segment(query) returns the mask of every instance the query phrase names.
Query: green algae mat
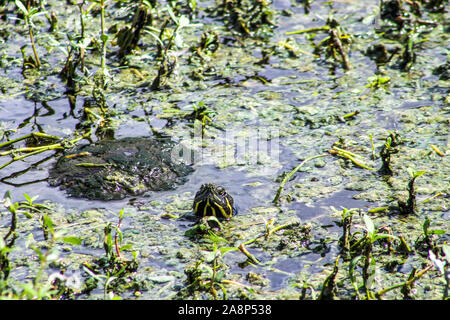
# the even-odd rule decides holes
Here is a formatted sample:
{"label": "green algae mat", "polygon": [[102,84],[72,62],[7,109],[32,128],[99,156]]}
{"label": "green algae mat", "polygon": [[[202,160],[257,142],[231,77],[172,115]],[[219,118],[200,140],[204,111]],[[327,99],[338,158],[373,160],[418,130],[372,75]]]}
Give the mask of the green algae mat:
{"label": "green algae mat", "polygon": [[[448,1],[357,0],[306,0],[68,1],[0,0],[0,299],[73,299],[318,300],[410,300],[446,300],[449,295],[449,272],[450,102]],[[196,215],[194,199],[202,185],[210,183],[223,187],[212,190],[226,190],[226,199],[200,217]],[[231,219],[206,214],[233,211]]]}

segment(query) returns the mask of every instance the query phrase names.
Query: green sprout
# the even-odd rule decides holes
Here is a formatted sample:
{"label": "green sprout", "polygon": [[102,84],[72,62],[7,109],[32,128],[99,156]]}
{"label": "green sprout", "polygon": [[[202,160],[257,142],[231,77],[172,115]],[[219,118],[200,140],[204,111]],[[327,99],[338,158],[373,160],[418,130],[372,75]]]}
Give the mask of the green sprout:
{"label": "green sprout", "polygon": [[[51,217],[40,209],[50,209],[45,206],[34,202],[38,196],[29,197],[31,196],[24,194],[26,201],[18,202],[12,202],[9,190],[5,195],[3,200],[3,204],[12,214],[12,218],[9,230],[4,236],[0,237],[0,297],[19,299],[52,299],[59,298],[59,292],[49,278],[45,276],[45,271],[51,263],[57,260],[59,256],[59,251],[55,246],[57,242],[61,241],[73,245],[80,245],[82,240],[77,237],[71,236],[65,236],[63,231],[57,231]],[[23,214],[28,218],[34,218],[33,212],[39,212],[39,218],[42,222],[42,227],[46,234],[46,245],[43,251],[42,246],[36,245],[32,232],[25,238],[25,246],[33,251],[38,258],[39,266],[34,276],[30,275],[30,279],[22,283],[14,283],[8,280],[9,273],[11,272],[10,263],[8,255],[11,251],[15,250],[14,245],[17,236],[16,231],[18,220],[18,213]]]}
{"label": "green sprout", "polygon": [[352,222],[354,213],[360,210],[352,207],[352,209],[342,208],[342,211],[338,211],[332,206],[332,210],[336,213],[340,215],[341,219],[339,222],[343,229],[343,233],[339,241],[339,245],[344,253],[346,254],[346,258],[350,257],[352,237],[351,230]]}
{"label": "green sprout", "polygon": [[[183,15],[176,17],[170,7],[167,7],[167,11],[176,25],[175,29],[170,32],[167,28],[170,19],[166,19],[163,23],[158,36],[155,35],[152,31],[158,31],[157,29],[150,27],[151,31],[146,30],[148,34],[154,37],[157,41],[158,52],[156,56],[161,58],[157,75],[151,85],[151,90],[159,90],[165,80],[169,78],[175,68],[177,61],[176,56],[172,59],[170,58],[169,51],[173,44],[181,47],[183,40],[180,34],[180,30],[191,25],[188,18]],[[164,44],[163,39],[167,30],[170,34],[166,44]]]}
{"label": "green sprout", "polygon": [[41,63],[36,49],[35,41],[33,33],[33,29],[34,25],[32,22],[32,18],[36,17],[36,16],[44,14],[46,12],[39,12],[39,8],[32,8],[28,10],[23,4],[20,0],[15,0],[16,5],[22,13],[24,17],[25,25],[28,30],[28,32],[33,52],[34,56],[34,60],[32,59],[26,59],[29,61],[24,61],[24,67],[28,66],[39,69],[41,67]]}
{"label": "green sprout", "polygon": [[375,90],[381,88],[388,92],[388,88],[391,78],[387,76],[382,76],[378,74],[367,78],[366,80],[368,83],[369,84],[365,85],[366,88],[370,88],[371,90]]}
{"label": "green sprout", "polygon": [[393,149],[391,144],[392,140],[390,137],[388,137],[380,152],[380,157],[382,161],[382,167],[377,171],[383,175],[391,176],[393,175],[393,171],[391,167],[391,154],[392,154],[398,151]]}
{"label": "green sprout", "polygon": [[434,238],[435,235],[442,235],[446,233],[446,231],[442,229],[435,229],[430,228],[431,222],[430,218],[426,217],[422,225],[422,232],[418,237],[415,242],[415,246],[416,248],[426,252],[427,255],[430,250],[435,251],[437,247],[436,242]]}
{"label": "green sprout", "polygon": [[[96,282],[100,282],[103,286],[104,298],[116,299],[119,297],[114,297],[114,287],[119,285],[122,282],[127,280],[123,279],[129,274],[136,271],[138,267],[138,252],[136,251],[131,252],[133,259],[129,260],[123,257],[121,252],[132,248],[132,244],[121,245],[123,239],[123,235],[120,228],[124,218],[130,214],[125,214],[124,209],[120,209],[118,216],[118,223],[115,225],[108,223],[104,229],[104,238],[103,245],[105,252],[105,256],[101,258],[94,264],[84,263],[83,266],[84,271],[92,277]],[[114,237],[112,233],[113,229],[115,232]]]}
{"label": "green sprout", "polygon": [[[373,246],[376,241],[380,239],[386,238],[399,239],[396,236],[386,233],[379,232],[375,227],[372,219],[367,215],[363,213],[362,218],[364,224],[363,228],[365,231],[365,235],[358,241],[351,246],[362,249],[362,254],[355,257],[349,264],[349,278],[356,292],[359,297],[359,290],[363,287],[367,299],[372,299],[375,297],[371,289],[374,280],[376,269],[376,261],[373,255]],[[360,285],[357,284],[354,272],[357,265],[358,265],[359,261],[364,261],[361,273],[363,281]]]}
{"label": "green sprout", "polygon": [[402,201],[403,200],[398,200],[398,207],[401,213],[404,214],[416,214],[417,212],[416,194],[415,185],[415,180],[422,175],[426,173],[426,171],[415,171],[408,167],[407,171],[410,177],[410,179],[408,183],[408,198],[406,202]]}
{"label": "green sprout", "polygon": [[323,284],[321,292],[318,299],[321,300],[333,300],[336,294],[336,288],[335,279],[338,272],[338,267],[339,263],[340,255],[338,255],[335,261],[334,268],[333,266],[333,271],[328,275]]}

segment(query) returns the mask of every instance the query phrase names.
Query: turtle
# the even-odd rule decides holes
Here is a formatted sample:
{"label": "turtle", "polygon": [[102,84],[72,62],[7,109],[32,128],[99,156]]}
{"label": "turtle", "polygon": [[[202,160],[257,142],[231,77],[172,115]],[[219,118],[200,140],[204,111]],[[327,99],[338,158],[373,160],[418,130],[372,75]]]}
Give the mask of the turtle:
{"label": "turtle", "polygon": [[234,200],[232,196],[221,186],[216,185],[212,183],[207,183],[202,185],[199,190],[196,194],[194,198],[193,207],[193,212],[197,217],[214,216],[220,219],[229,219],[233,216],[237,214],[237,210],[234,205]]}
{"label": "turtle", "polygon": [[77,198],[86,198],[94,200],[118,200],[130,196],[142,195],[152,191],[170,190],[187,181],[186,176],[195,170],[187,164],[175,161],[171,152],[175,144],[169,137],[141,137],[139,138],[125,138],[114,140],[103,140],[93,143],[80,146],[69,151],[59,158],[55,165],[50,169],[48,181],[51,186],[59,187],[67,192],[71,196]]}

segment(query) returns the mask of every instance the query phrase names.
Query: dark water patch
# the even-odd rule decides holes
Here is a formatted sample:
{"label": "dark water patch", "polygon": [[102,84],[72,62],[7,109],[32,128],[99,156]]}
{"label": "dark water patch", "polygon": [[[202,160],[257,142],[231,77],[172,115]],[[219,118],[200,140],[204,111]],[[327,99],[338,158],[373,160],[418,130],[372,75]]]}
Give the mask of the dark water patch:
{"label": "dark water patch", "polygon": [[352,209],[350,208],[358,208],[365,211],[374,205],[362,200],[352,198],[358,192],[346,190],[342,190],[334,193],[327,197],[313,200],[313,205],[309,204],[307,205],[301,202],[292,202],[289,207],[290,209],[295,210],[296,214],[301,220],[306,222],[307,220],[318,218],[325,223],[329,223],[333,212],[331,206],[339,210],[342,208]]}
{"label": "dark water patch", "polygon": [[290,278],[290,275],[274,271],[269,271],[267,275],[271,282],[270,286],[271,290],[275,291],[280,290],[286,286],[287,282]]}
{"label": "dark water patch", "polygon": [[404,109],[413,109],[422,107],[427,106],[433,106],[437,103],[435,101],[427,100],[423,101],[407,101],[402,104],[401,108]]}
{"label": "dark water patch", "polygon": [[[288,273],[296,273],[300,272],[303,268],[303,263],[297,258],[286,258],[288,259],[283,259],[279,260],[276,264],[272,265],[278,270],[284,271]],[[276,289],[272,287],[272,289],[276,290],[278,289]]]}

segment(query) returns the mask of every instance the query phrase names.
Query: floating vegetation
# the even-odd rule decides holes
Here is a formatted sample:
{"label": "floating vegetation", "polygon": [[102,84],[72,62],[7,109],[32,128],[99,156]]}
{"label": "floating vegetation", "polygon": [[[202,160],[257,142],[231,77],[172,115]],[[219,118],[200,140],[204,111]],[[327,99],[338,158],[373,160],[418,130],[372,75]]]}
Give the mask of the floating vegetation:
{"label": "floating vegetation", "polygon": [[274,9],[270,6],[271,2],[270,0],[253,1],[245,0],[219,0],[217,5],[213,11],[215,16],[221,17],[225,20],[226,24],[235,30],[246,36],[266,37],[270,35],[272,29],[275,24],[272,20],[275,13]]}
{"label": "floating vegetation", "polygon": [[345,70],[349,70],[351,66],[348,58],[347,49],[351,43],[351,36],[344,31],[337,20],[331,16],[329,16],[326,22],[326,25],[322,27],[318,27],[301,30],[291,31],[285,33],[286,35],[290,35],[314,32],[320,31],[324,31],[328,33],[328,36],[321,40],[315,47],[315,51],[318,55],[323,48],[325,48],[326,58],[331,58],[336,61],[340,57],[342,66]]}
{"label": "floating vegetation", "polygon": [[[4,143],[0,144],[0,149],[8,147],[13,144],[20,141],[24,140],[31,139],[38,142],[39,146],[34,146],[11,149],[0,153],[1,157],[5,156],[9,156],[13,159],[5,163],[0,166],[0,170],[8,166],[17,161],[20,161],[28,157],[32,156],[48,151],[69,149],[73,147],[76,143],[84,138],[90,134],[90,132],[82,136],[71,140],[36,132],[24,136],[9,141]],[[61,142],[48,144],[42,143],[42,141],[49,141],[53,141],[57,140]]]}

